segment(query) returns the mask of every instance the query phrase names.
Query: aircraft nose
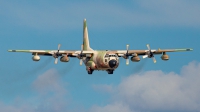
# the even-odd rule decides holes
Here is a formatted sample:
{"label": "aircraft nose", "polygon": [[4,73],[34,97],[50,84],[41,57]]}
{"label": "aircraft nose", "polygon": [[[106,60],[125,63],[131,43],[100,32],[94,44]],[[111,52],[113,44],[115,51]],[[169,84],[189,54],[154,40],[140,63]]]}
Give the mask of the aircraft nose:
{"label": "aircraft nose", "polygon": [[114,68],[116,66],[117,62],[116,60],[110,60],[109,62],[109,66],[112,68]]}

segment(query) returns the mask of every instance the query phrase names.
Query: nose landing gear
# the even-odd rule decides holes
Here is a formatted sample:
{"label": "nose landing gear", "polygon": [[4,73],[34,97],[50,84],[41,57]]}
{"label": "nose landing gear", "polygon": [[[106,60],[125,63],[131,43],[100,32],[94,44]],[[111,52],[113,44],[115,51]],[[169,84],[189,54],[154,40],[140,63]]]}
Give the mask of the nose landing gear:
{"label": "nose landing gear", "polygon": [[113,72],[114,70],[109,69],[107,70],[108,74],[113,74]]}

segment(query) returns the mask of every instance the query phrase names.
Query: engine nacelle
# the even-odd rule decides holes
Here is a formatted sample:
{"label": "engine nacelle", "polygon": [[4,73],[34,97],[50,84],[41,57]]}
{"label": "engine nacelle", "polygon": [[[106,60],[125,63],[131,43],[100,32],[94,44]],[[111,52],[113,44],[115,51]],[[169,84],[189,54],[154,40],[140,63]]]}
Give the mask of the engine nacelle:
{"label": "engine nacelle", "polygon": [[169,60],[169,56],[166,54],[165,54],[161,56],[161,59],[166,61]]}
{"label": "engine nacelle", "polygon": [[69,62],[69,60],[70,60],[68,56],[62,56],[60,59],[61,62]]}
{"label": "engine nacelle", "polygon": [[39,61],[40,60],[40,56],[36,55],[35,54],[32,58],[33,61]]}
{"label": "engine nacelle", "polygon": [[134,62],[139,62],[140,61],[140,57],[136,56],[132,56],[134,57],[131,57],[131,61]]}

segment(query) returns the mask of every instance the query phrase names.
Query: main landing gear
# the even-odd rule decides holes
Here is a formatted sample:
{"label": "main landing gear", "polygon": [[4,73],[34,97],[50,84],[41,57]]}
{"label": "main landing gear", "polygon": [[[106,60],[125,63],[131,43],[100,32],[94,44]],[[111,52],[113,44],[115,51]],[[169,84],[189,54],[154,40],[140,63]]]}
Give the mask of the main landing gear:
{"label": "main landing gear", "polygon": [[88,74],[92,74],[94,70],[90,68],[87,69],[88,73]]}
{"label": "main landing gear", "polygon": [[[94,70],[90,68],[87,68],[88,75],[89,73],[91,75],[92,74]],[[108,74],[113,74],[113,71],[115,70],[109,69],[107,70],[106,70]]]}
{"label": "main landing gear", "polygon": [[88,74],[92,74],[94,70],[90,70],[89,72],[88,70]]}

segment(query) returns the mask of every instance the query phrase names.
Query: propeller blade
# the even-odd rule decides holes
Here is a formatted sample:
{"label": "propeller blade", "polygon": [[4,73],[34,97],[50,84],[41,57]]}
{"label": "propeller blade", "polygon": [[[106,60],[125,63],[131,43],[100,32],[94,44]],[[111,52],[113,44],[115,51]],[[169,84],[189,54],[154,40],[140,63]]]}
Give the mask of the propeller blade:
{"label": "propeller blade", "polygon": [[146,45],[149,51],[150,49],[151,51],[150,46],[149,44]]}
{"label": "propeller blade", "polygon": [[127,43],[126,48],[127,52],[129,49],[129,45]]}
{"label": "propeller blade", "polygon": [[60,48],[61,44],[58,44],[58,50],[60,50]]}
{"label": "propeller blade", "polygon": [[126,65],[129,65],[129,58],[127,58],[126,61]]}
{"label": "propeller blade", "polygon": [[154,63],[156,63],[156,61],[155,57],[152,57]]}
{"label": "propeller blade", "polygon": [[55,58],[55,62],[53,63],[57,64],[58,62],[58,58]]}
{"label": "propeller blade", "polygon": [[59,52],[61,45],[62,44],[58,44],[58,52]]}
{"label": "propeller blade", "polygon": [[81,45],[81,51],[83,51],[83,45]]}
{"label": "propeller blade", "polygon": [[55,58],[55,62],[53,63],[57,64],[58,62],[58,57],[60,56],[59,52],[61,45],[62,44],[58,44],[58,51],[57,52],[53,52],[55,53],[51,55]]}
{"label": "propeller blade", "polygon": [[83,46],[82,44],[81,47],[81,52],[79,56],[80,59],[82,59]]}
{"label": "propeller blade", "polygon": [[82,65],[82,59],[80,59],[80,65]]}
{"label": "propeller blade", "polygon": [[126,61],[126,65],[129,65],[129,56],[128,52],[129,48],[129,45],[127,43],[126,47],[127,53],[125,55]]}
{"label": "propeller blade", "polygon": [[149,55],[144,55],[143,58],[147,58],[148,56]]}

